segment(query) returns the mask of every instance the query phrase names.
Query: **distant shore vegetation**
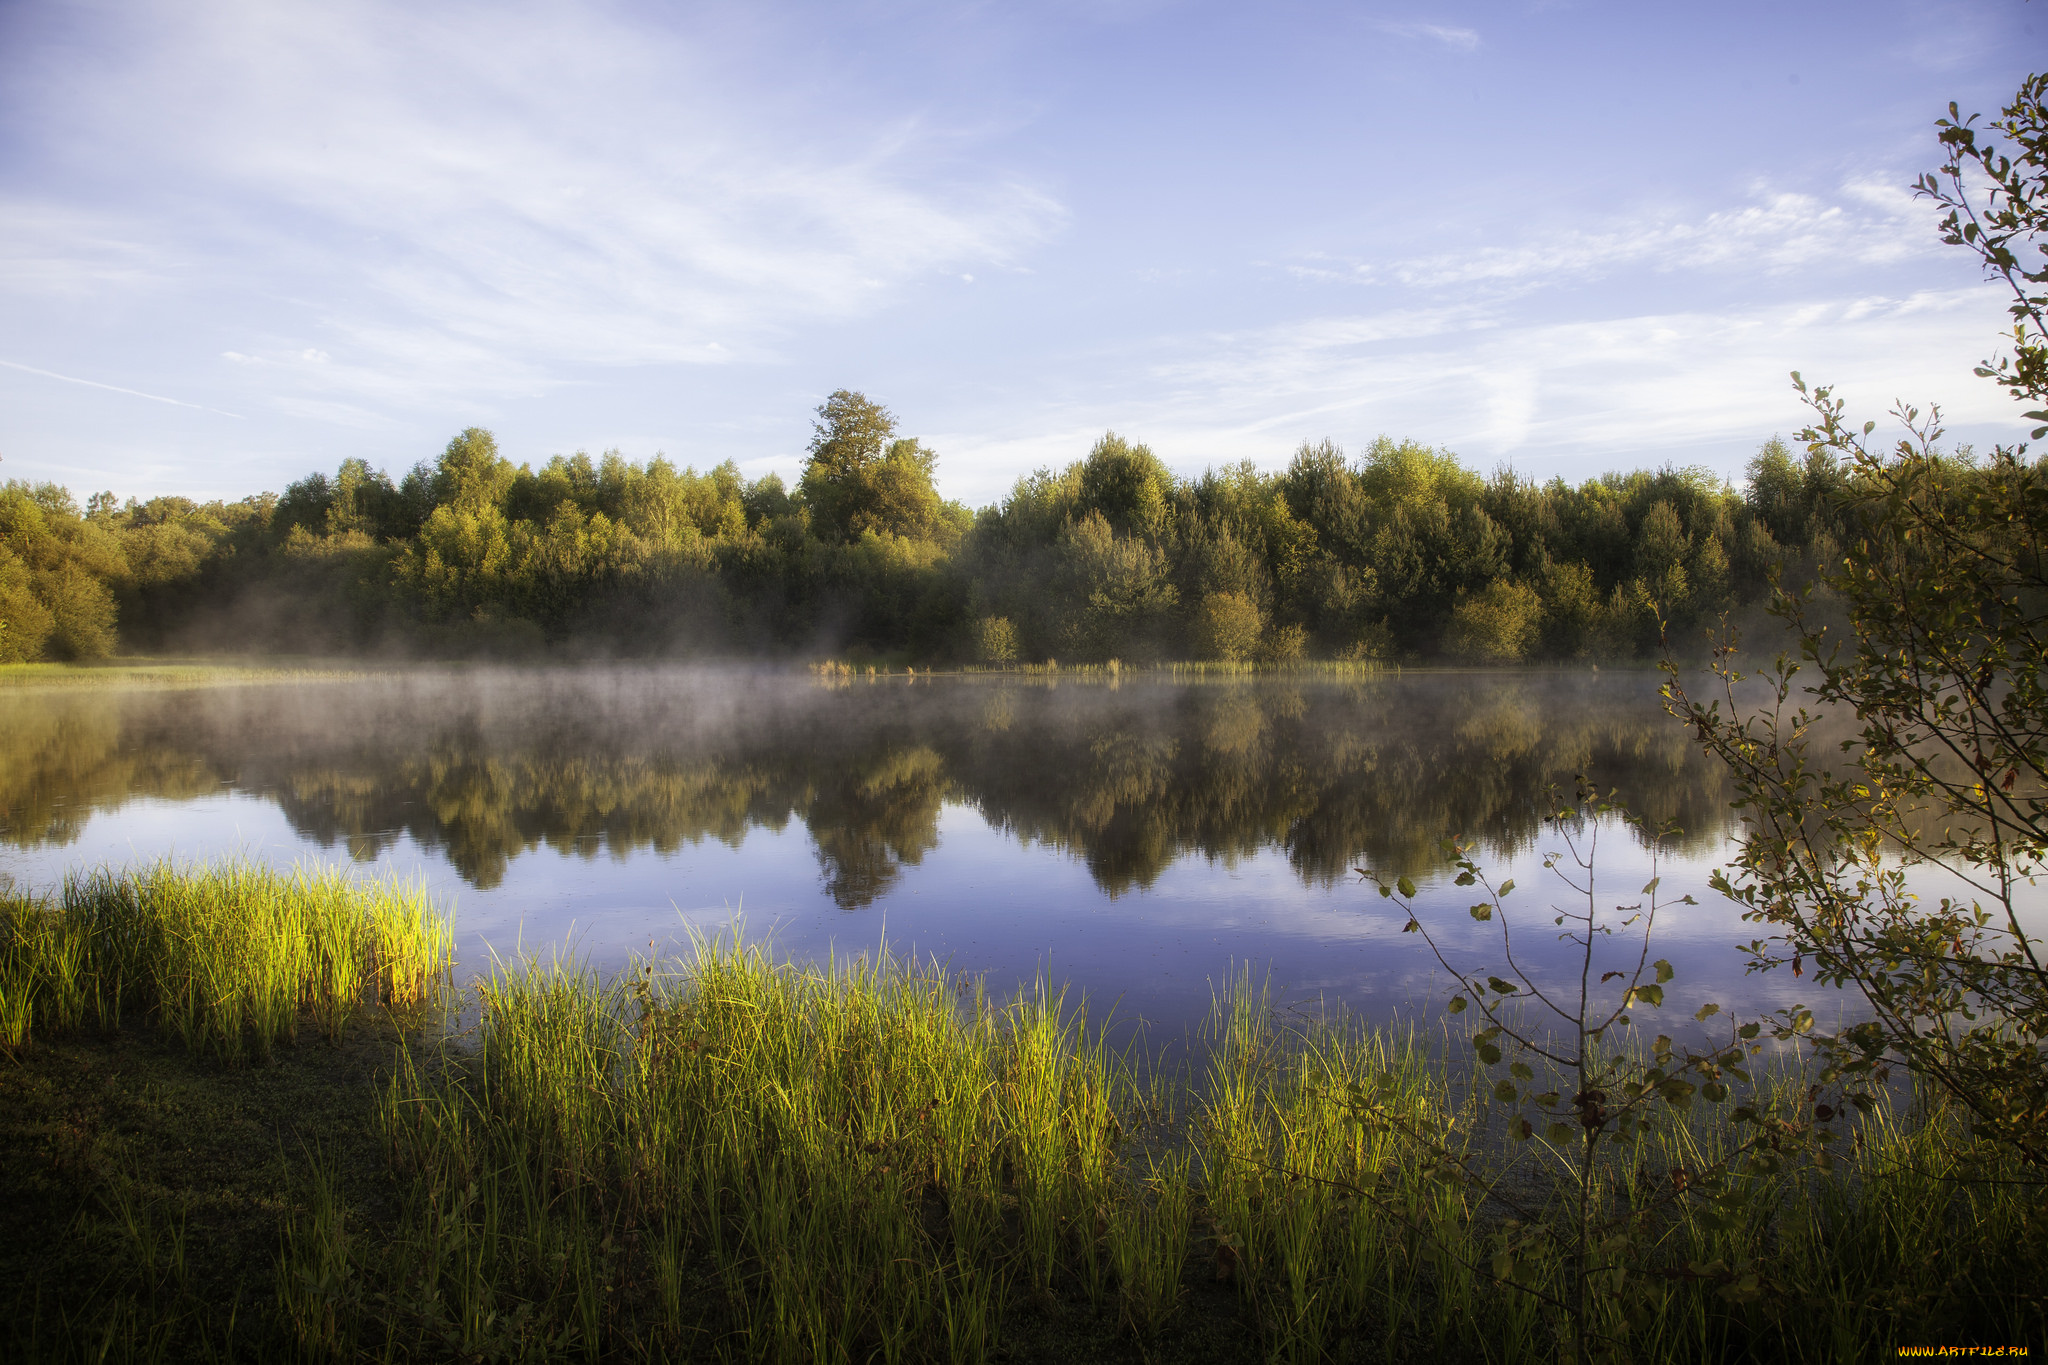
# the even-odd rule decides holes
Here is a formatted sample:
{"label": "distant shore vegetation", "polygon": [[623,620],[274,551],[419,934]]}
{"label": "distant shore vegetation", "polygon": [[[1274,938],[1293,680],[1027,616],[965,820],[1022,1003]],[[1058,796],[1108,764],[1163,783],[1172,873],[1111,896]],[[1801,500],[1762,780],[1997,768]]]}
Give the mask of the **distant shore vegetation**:
{"label": "distant shore vegetation", "polygon": [[0,661],[93,660],[126,651],[211,650],[517,657],[555,653],[883,657],[928,664],[1205,660],[1278,663],[1307,658],[1497,663],[1645,659],[1765,600],[1774,574],[1798,582],[1837,554],[1849,474],[1836,462],[1765,441],[1740,488],[1700,468],[1611,474],[1577,484],[1471,471],[1450,451],[1381,438],[1353,458],[1332,442],[1303,445],[1285,470],[1265,473],[1249,462],[1179,478],[1146,446],[1106,433],[1081,461],[1022,478],[1002,502],[975,513],[937,493],[934,454],[866,396],[841,390],[821,405],[805,472],[793,488],[773,474],[749,482],[730,461],[702,472],[655,458],[556,456],[537,469],[506,460],[490,432],[471,427],[397,480],[359,459],[237,503],[76,497],[56,484],[6,483],[0,506]]}

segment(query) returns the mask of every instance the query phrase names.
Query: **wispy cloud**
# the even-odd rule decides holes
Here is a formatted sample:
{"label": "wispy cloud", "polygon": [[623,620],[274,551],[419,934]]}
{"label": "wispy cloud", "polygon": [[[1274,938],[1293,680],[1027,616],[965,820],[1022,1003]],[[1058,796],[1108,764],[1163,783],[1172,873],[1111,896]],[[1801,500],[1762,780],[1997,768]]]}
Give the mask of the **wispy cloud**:
{"label": "wispy cloud", "polygon": [[0,359],[0,366],[49,379],[116,393],[183,408],[207,412],[240,420],[240,415],[199,404],[98,381],[63,374],[11,361]]}
{"label": "wispy cloud", "polygon": [[[1858,414],[1881,418],[1894,401],[1940,401],[1955,427],[2013,428],[2014,408],[1997,391],[1968,372],[2003,317],[1993,292],[1974,288],[1893,296],[1838,297],[1710,312],[1631,315],[1570,321],[1519,321],[1472,309],[1329,317],[1247,331],[1155,339],[1131,354],[1098,362],[1099,387],[1031,415],[1029,427],[978,443],[954,437],[961,464],[1065,464],[1108,426],[1152,445],[1183,470],[1227,460],[1284,461],[1299,441],[1329,436],[1353,444],[1384,434],[1446,444],[1477,465],[1513,458],[1576,478],[1687,453],[1732,467],[1765,436],[1795,429],[1805,417],[1787,377],[1797,367],[1810,379],[1836,380]],[[984,499],[1003,490],[973,488]]]}
{"label": "wispy cloud", "polygon": [[1640,216],[1608,232],[1566,231],[1525,242],[1379,262],[1315,256],[1287,263],[1285,268],[1300,278],[1359,284],[1390,284],[1424,289],[1477,285],[1524,287],[1581,281],[1632,267],[1665,271],[1735,267],[1745,271],[1779,272],[1820,264],[1886,265],[1938,250],[1930,211],[1904,194],[1876,184],[1850,183],[1831,198],[1792,192],[1768,193],[1753,202],[1688,220]]}
{"label": "wispy cloud", "polygon": [[962,174],[950,129],[852,111],[824,136],[773,109],[746,108],[709,53],[672,34],[585,6],[457,6],[428,13],[386,0],[286,8],[221,0],[197,7],[163,4],[137,15],[137,42],[80,69],[46,114],[122,188],[123,207],[98,211],[89,237],[18,221],[0,232],[0,276],[88,292],[120,271],[184,288],[297,297],[235,347],[249,356],[293,355],[313,342],[333,353],[332,366],[274,368],[266,378],[389,402],[408,389],[427,404],[459,392],[527,393],[567,367],[708,364],[771,354],[793,327],[858,316],[920,281],[1009,266],[1060,226],[1063,210],[1045,191],[991,169]]}
{"label": "wispy cloud", "polygon": [[130,289],[164,283],[178,266],[172,255],[152,240],[149,225],[129,215],[49,202],[35,195],[0,193],[0,297],[38,296],[73,303],[109,289]]}
{"label": "wispy cloud", "polygon": [[1395,36],[1431,40],[1457,51],[1472,51],[1480,45],[1480,36],[1477,31],[1467,27],[1442,25],[1417,21],[1396,21],[1382,20],[1373,22],[1375,28]]}

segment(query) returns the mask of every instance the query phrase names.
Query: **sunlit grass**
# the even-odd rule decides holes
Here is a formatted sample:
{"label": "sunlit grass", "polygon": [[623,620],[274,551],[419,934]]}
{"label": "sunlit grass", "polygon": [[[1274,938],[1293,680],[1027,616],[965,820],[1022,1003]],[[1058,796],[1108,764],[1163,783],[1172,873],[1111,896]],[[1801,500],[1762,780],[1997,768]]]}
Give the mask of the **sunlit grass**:
{"label": "sunlit grass", "polygon": [[329,682],[371,676],[378,671],[342,663],[241,663],[224,660],[185,661],[174,659],[120,658],[88,663],[0,663],[0,691],[68,691],[80,688],[110,689],[173,687],[229,687],[252,683],[303,682]]}
{"label": "sunlit grass", "polygon": [[[298,1205],[279,1232],[268,1328],[289,1349],[319,1358],[849,1361],[1109,1358],[1555,1360],[1566,1345],[1555,1303],[1570,1274],[1564,1242],[1498,1260],[1508,1237],[1570,1195],[1571,1152],[1509,1139],[1458,1058],[1463,1040],[1283,1014],[1247,980],[1221,992],[1190,1071],[1108,1044],[1102,1023],[1048,982],[1003,999],[937,968],[878,954],[803,966],[721,939],[608,980],[566,959],[499,962],[468,998],[469,1033],[429,1027],[396,1047],[350,1180],[388,1180],[375,1215],[353,1206],[318,1145],[293,1155]],[[2043,1326],[2044,1212],[2024,1173],[1974,1142],[1961,1115],[1897,1093],[1842,1127],[1834,1166],[1745,1164],[1717,1198],[1671,1196],[1741,1140],[1717,1109],[1702,1104],[1599,1150],[1594,1193],[1605,1209],[1642,1218],[1627,1289],[1601,1300],[1602,1328],[1639,1360],[1861,1359],[1913,1341],[2030,1341]],[[174,1047],[233,1062],[265,1055],[303,1029],[337,1036],[372,1006],[430,1006],[418,1023],[447,1020],[448,924],[416,889],[329,873],[161,866],[75,877],[53,896],[0,909],[0,1019],[14,1047],[152,1021]],[[118,1184],[106,1218],[200,1336],[212,1309],[184,1285],[189,1259],[210,1254],[171,1211]],[[1785,1114],[1812,1105],[1789,1060],[1742,1097]],[[116,1354],[150,1356],[151,1320],[132,1304]]]}
{"label": "sunlit grass", "polygon": [[[887,957],[797,967],[729,942],[706,942],[685,963],[648,963],[610,983],[564,962],[504,964],[485,985],[474,1048],[403,1066],[386,1093],[383,1131],[411,1195],[403,1233],[359,1265],[361,1282],[430,1286],[431,1314],[361,1308],[311,1346],[416,1357],[437,1333],[464,1354],[515,1354],[547,1339],[560,1354],[596,1358],[700,1352],[757,1360],[977,1360],[1073,1323],[1145,1357],[1226,1323],[1249,1357],[1284,1360],[1414,1357],[1550,1361],[1562,1350],[1561,1322],[1544,1304],[1563,1284],[1563,1256],[1523,1255],[1509,1285],[1493,1260],[1511,1220],[1568,1196],[1559,1152],[1503,1141],[1455,1068],[1419,1036],[1336,1024],[1288,1025],[1243,981],[1217,1001],[1200,1075],[1168,1077],[1111,1048],[1081,1010],[1044,984],[1002,1002],[938,970]],[[1673,1171],[1702,1171],[1729,1137],[1702,1111],[1604,1151],[1597,1198],[1652,1222],[1637,1295],[1612,1307],[1646,1359],[1780,1359],[1877,1350],[1920,1322],[2038,1324],[2040,1308],[2013,1302],[1998,1277],[2040,1256],[2042,1221],[2025,1187],[1948,1183],[1970,1145],[1954,1115],[1880,1105],[1832,1175],[1789,1169],[1753,1176],[1739,1215],[1667,1198]],[[1715,1266],[1762,1269],[1768,1292],[1733,1296]],[[1759,1097],[1798,1103],[1796,1075],[1759,1079]]]}
{"label": "sunlit grass", "polygon": [[392,880],[362,881],[337,871],[280,872],[246,863],[191,868],[166,862],[129,870],[105,869],[70,877],[52,897],[0,902],[0,1045],[19,1049],[41,1031],[112,1030],[144,1017],[182,1040],[189,1049],[234,1061],[266,1055],[308,1023],[336,1038],[359,1009],[371,1006],[415,1007],[429,1002],[441,988],[453,961],[452,927],[429,903],[423,889]]}

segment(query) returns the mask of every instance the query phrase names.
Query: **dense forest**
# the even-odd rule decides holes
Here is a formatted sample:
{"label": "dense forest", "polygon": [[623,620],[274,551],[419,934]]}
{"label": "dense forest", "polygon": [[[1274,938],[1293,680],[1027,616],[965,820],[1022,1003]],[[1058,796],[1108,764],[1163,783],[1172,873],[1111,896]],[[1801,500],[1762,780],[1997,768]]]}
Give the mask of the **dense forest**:
{"label": "dense forest", "polygon": [[1803,577],[1835,554],[1847,474],[1825,456],[1797,457],[1775,437],[1751,460],[1743,489],[1696,468],[1612,474],[1576,485],[1473,472],[1448,451],[1381,438],[1354,459],[1333,443],[1304,444],[1283,472],[1264,473],[1248,462],[1180,479],[1147,447],[1107,433],[1081,461],[1021,479],[1003,502],[975,513],[936,492],[933,454],[864,395],[840,391],[821,405],[805,471],[794,489],[774,475],[747,482],[730,461],[706,471],[579,453],[532,468],[501,457],[491,433],[471,427],[397,481],[359,460],[238,503],[93,496],[82,510],[65,488],[10,481],[0,493],[0,660],[90,660],[123,651],[275,651],[517,657],[530,654],[860,656],[938,663],[1199,659],[1285,661],[1302,657],[1490,661],[1653,658],[1661,638],[1700,640],[1700,627],[1761,601],[1774,574]]}

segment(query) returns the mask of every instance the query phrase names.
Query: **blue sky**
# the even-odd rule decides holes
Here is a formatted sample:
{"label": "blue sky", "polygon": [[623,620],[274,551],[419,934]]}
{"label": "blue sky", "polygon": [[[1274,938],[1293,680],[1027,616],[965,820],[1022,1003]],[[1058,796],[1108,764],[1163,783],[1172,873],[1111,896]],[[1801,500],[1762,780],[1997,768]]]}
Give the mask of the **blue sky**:
{"label": "blue sky", "polygon": [[1761,439],[1801,424],[1785,372],[1831,381],[1872,417],[1898,399],[1942,401],[1959,439],[2014,440],[2017,408],[1969,370],[1996,347],[2004,301],[1903,187],[1937,160],[1930,126],[1949,101],[1992,113],[2048,47],[2048,9],[2011,0],[1951,4],[1373,3],[706,4],[0,2],[0,475],[136,495],[243,496],[358,455],[397,473],[477,423],[520,461],[583,449],[795,473],[816,404],[835,387],[865,390],[939,451],[942,491],[979,506],[1036,466],[1077,459],[1105,428],[1145,441],[1183,473],[1246,457],[1275,468],[1305,439],[1414,438],[1538,477],[1693,462],[1736,476]]}

